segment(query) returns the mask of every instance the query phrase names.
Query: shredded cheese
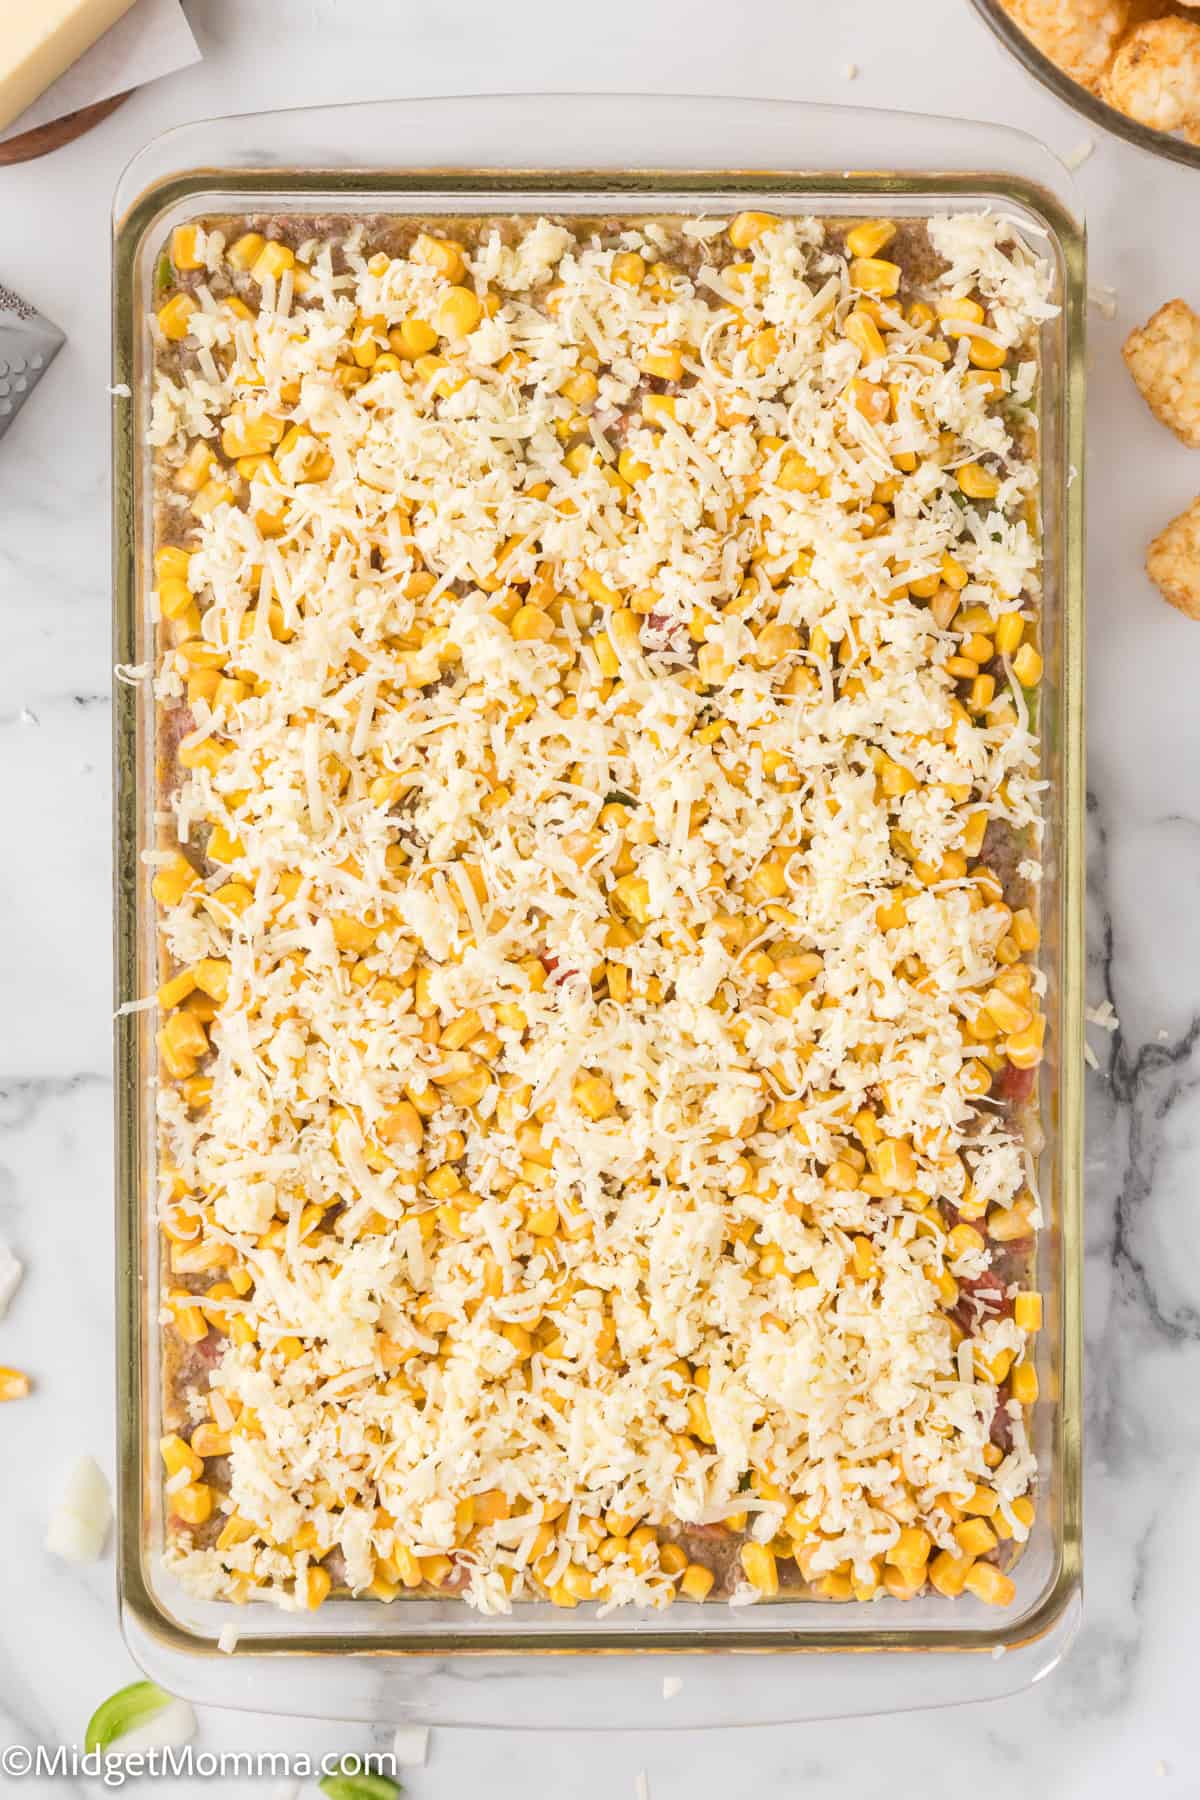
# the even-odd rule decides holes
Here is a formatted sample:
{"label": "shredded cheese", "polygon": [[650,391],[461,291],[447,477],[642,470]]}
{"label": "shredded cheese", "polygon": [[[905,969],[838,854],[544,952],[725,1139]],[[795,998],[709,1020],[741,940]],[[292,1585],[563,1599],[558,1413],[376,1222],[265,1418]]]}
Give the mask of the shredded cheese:
{"label": "shredded cheese", "polygon": [[[850,257],[819,220],[783,221],[721,263],[721,222],[523,227],[369,253],[359,240],[314,238],[262,280],[250,318],[222,297],[217,253],[181,359],[159,368],[150,432],[162,471],[161,540],[184,547],[199,623],[171,601],[154,691],[185,732],[156,877],[168,974],[185,976],[161,1031],[162,1192],[173,1268],[162,1316],[187,1341],[220,1330],[201,1410],[229,1440],[229,1477],[207,1533],[177,1520],[173,1560],[200,1591],[314,1605],[330,1583],[389,1598],[416,1579],[496,1612],[531,1594],[660,1605],[675,1595],[674,1536],[702,1566],[706,1537],[737,1513],[767,1555],[787,1530],[803,1576],[876,1590],[901,1535],[915,1526],[952,1553],[955,1510],[983,1482],[1010,1506],[1034,1473],[1023,1417],[985,1373],[1025,1347],[991,1256],[948,1235],[948,1220],[1038,1216],[1019,1125],[987,1095],[993,1075],[1037,1060],[1032,914],[1018,921],[983,849],[1008,836],[1037,872],[1039,756],[1019,680],[982,675],[1005,619],[1034,636],[1038,591],[1033,335],[1052,309],[1046,264],[1003,219],[955,216],[928,228],[944,268],[931,287],[865,304]],[[912,301],[972,293],[988,317],[953,335]],[[463,334],[413,330],[454,303],[475,323]],[[967,466],[994,474],[994,498],[971,501]],[[850,319],[873,319],[885,348],[869,356]],[[996,352],[1015,354],[1009,374],[976,381]]]}

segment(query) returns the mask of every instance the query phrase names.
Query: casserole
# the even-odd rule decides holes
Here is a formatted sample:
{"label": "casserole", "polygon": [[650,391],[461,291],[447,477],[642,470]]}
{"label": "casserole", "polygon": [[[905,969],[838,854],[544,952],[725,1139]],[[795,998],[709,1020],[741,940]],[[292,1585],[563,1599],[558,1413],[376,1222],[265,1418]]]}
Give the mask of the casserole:
{"label": "casserole", "polygon": [[[499,176],[482,140],[518,107],[491,101],[488,121],[466,102],[399,110],[406,128],[418,132],[435,116],[445,141],[476,135],[485,172],[401,173],[390,167],[339,173],[339,156],[304,151],[306,167],[256,168],[187,169],[200,153],[186,142],[165,151],[184,170],[163,176],[161,152],[132,170],[123,187],[116,261],[116,381],[133,389],[117,430],[117,662],[142,665],[148,654],[150,480],[141,442],[147,418],[148,344],[136,326],[151,297],[156,259],[168,231],[201,215],[279,209],[438,216],[553,212],[724,216],[749,208],[784,214],[915,217],[994,204],[1018,218],[1050,253],[1061,314],[1042,333],[1042,481],[1045,575],[1043,741],[1051,787],[1044,909],[1050,1046],[1043,1086],[1043,1201],[1049,1221],[1041,1247],[1048,1320],[1038,1349],[1042,1370],[1037,1449],[1044,1482],[1038,1524],[1015,1573],[1018,1592],[1011,1619],[924,1601],[830,1608],[796,1600],[685,1619],[679,1607],[660,1618],[530,1616],[466,1619],[452,1601],[405,1600],[402,1613],[345,1600],[312,1617],[237,1615],[238,1656],[324,1650],[443,1655],[463,1650],[689,1648],[992,1648],[1036,1640],[1070,1609],[1077,1578],[1078,1481],[1076,1232],[1080,1079],[1073,1055],[1079,1032],[1078,738],[1080,697],[1078,492],[1067,475],[1078,459],[1081,243],[1067,212],[1036,184],[990,175],[934,178],[918,172],[926,156],[948,157],[938,126],[855,118],[859,141],[908,138],[916,168],[887,176],[780,175],[779,128],[808,118],[788,108],[750,109],[745,152],[771,171],[732,177],[720,170],[697,171],[697,144],[723,103],[656,102],[667,168],[622,178],[560,170]],[[150,1642],[203,1653],[230,1622],[228,1606],[188,1600],[165,1580],[158,1559],[162,1523],[154,1455],[159,1409],[155,1310],[157,1247],[151,1229],[153,1119],[146,1101],[152,1064],[153,1016],[133,1010],[118,1023],[118,1189],[124,1281],[120,1314],[123,1330],[122,1581],[128,1618]],[[133,1002],[155,987],[152,925],[137,857],[153,837],[153,717],[144,687],[118,687],[118,998]],[[292,158],[314,119],[283,115],[276,125],[281,159]],[[603,115],[604,103],[539,103],[579,129]],[[371,130],[398,123],[369,108]],[[240,126],[231,120],[215,135],[235,142]]]}

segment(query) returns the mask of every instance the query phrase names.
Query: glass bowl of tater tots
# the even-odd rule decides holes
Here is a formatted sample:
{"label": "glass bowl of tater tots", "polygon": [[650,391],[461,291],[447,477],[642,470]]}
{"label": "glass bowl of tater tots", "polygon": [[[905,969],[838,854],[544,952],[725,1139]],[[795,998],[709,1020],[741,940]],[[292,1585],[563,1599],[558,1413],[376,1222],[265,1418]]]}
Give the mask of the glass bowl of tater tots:
{"label": "glass bowl of tater tots", "polygon": [[1146,150],[1200,169],[1200,0],[972,0],[978,12],[1007,47],[1035,77],[1085,117]]}

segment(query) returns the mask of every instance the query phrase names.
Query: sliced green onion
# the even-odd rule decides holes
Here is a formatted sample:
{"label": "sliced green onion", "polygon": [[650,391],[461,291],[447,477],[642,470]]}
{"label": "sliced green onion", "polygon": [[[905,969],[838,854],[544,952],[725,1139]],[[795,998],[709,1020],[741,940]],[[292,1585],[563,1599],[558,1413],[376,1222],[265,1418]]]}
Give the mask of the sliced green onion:
{"label": "sliced green onion", "polygon": [[342,1759],[337,1772],[324,1777],[318,1785],[329,1800],[396,1800],[402,1791],[399,1783],[386,1776],[367,1772],[363,1766],[363,1758],[354,1753]]}
{"label": "sliced green onion", "polygon": [[155,272],[155,289],[157,293],[161,293],[171,286],[174,279],[174,267],[169,254],[164,252],[157,261]]}
{"label": "sliced green onion", "polygon": [[620,804],[627,807],[635,807],[638,803],[634,797],[620,790],[612,790],[606,794],[604,804]]}
{"label": "sliced green onion", "polygon": [[172,1702],[172,1697],[152,1682],[144,1680],[125,1687],[110,1696],[96,1709],[86,1729],[85,1748],[88,1752],[103,1751],[117,1740],[153,1718]]}

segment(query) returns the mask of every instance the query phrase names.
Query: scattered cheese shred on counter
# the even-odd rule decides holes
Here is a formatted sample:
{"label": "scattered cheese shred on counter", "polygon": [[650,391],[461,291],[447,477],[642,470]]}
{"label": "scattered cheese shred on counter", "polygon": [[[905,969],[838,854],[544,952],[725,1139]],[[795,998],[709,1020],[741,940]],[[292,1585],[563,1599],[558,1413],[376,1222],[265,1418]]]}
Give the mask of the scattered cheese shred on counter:
{"label": "scattered cheese shred on counter", "polygon": [[0,1320],[5,1316],[22,1280],[24,1271],[22,1263],[6,1243],[0,1240]]}
{"label": "scattered cheese shred on counter", "polygon": [[1013,1595],[1002,1565],[1030,1532],[1036,1296],[1021,1285],[1039,1212],[1022,1116],[1043,1046],[1036,905],[1042,783],[1030,707],[1038,679],[1037,326],[1054,312],[1047,266],[1003,218],[959,215],[923,226],[742,215],[732,221],[454,221],[452,230],[238,220],[174,233],[175,285],[156,316],[158,702],[164,789],[161,846],[148,859],[162,930],[160,1129],[168,1396],[163,1443],[172,1563],[199,1593],[312,1608],[334,1593],[454,1592],[488,1613],[527,1599],[655,1606],[808,1589],[827,1598]]}

